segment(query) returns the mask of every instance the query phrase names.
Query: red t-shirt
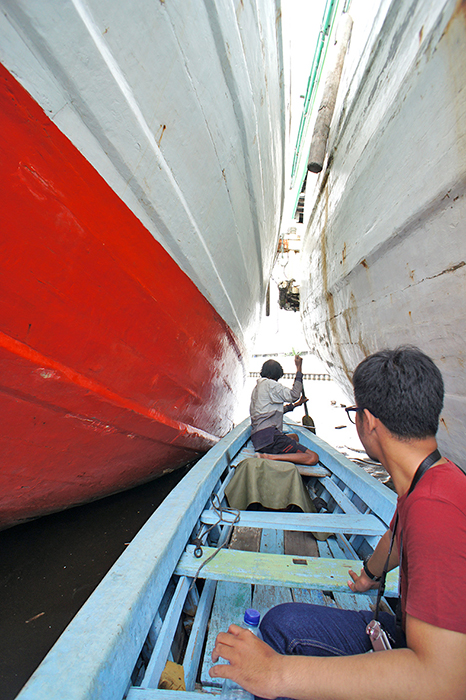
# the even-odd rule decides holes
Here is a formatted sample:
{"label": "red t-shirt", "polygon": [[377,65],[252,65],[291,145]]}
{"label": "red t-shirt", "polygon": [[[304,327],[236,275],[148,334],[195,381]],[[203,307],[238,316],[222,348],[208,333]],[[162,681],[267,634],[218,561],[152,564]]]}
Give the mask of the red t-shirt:
{"label": "red t-shirt", "polygon": [[400,533],[403,532],[403,556],[401,576],[401,591],[403,618],[403,628],[406,613],[416,618],[441,628],[466,633],[466,539],[466,475],[452,462],[430,468],[422,477],[410,495],[405,494],[398,499],[399,522],[397,528],[397,544],[400,549]]}

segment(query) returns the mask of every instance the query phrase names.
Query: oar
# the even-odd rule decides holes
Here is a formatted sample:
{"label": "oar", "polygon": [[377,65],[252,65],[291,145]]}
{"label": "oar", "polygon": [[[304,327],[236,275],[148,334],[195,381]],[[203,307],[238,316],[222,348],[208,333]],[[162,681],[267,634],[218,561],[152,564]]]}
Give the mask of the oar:
{"label": "oar", "polygon": [[[302,425],[315,434],[316,433],[315,429],[315,425],[313,419],[309,416],[307,407],[307,403],[305,400],[304,404],[304,408],[305,414],[302,419]],[[302,399],[306,399],[304,391],[304,387],[303,386],[302,393]]]}

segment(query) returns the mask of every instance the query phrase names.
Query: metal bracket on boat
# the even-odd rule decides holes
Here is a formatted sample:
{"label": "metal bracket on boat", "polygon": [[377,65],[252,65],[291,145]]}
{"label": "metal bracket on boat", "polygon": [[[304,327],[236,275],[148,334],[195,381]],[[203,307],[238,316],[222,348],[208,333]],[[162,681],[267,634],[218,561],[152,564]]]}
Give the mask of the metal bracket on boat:
{"label": "metal bracket on boat", "polygon": [[196,545],[194,551],[194,556],[197,558],[201,558],[203,553],[202,546],[202,542],[200,537],[196,537],[192,542],[193,545]]}

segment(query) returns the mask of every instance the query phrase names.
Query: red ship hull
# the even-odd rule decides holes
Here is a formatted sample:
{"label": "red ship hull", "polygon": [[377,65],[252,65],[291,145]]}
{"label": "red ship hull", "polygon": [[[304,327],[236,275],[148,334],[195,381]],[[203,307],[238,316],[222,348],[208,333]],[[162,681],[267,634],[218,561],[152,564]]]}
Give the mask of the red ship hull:
{"label": "red ship hull", "polygon": [[0,390],[1,423],[0,528],[109,494],[143,482],[196,458],[231,428],[236,389],[243,381],[242,351],[228,326],[179,267],[70,141],[57,128],[7,70],[1,67],[0,109],[1,205]]}

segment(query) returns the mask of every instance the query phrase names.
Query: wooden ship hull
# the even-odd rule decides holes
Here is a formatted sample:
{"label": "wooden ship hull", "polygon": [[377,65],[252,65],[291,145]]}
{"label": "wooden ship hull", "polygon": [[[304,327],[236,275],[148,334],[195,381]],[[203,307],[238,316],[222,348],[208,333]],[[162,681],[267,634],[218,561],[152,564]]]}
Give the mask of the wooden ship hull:
{"label": "wooden ship hull", "polygon": [[247,348],[263,302],[277,239],[282,196],[283,112],[280,15],[274,0],[238,7],[229,0],[198,2],[139,2],[130,10],[123,0],[108,2],[1,0],[0,133],[1,212],[0,403],[1,413],[0,528],[134,486],[199,457],[232,428],[238,396],[244,382]]}
{"label": "wooden ship hull", "polygon": [[[365,356],[380,349],[408,343],[418,346],[438,363],[446,383],[446,397],[439,436],[440,448],[452,459],[465,466],[466,381],[464,369],[466,338],[466,191],[466,16],[463,2],[430,0],[414,3],[402,0],[365,3],[354,0],[349,9],[352,21],[351,36],[345,48],[334,108],[328,123],[328,138],[320,165],[307,172],[307,152],[313,161],[312,139],[319,106],[324,106],[325,82],[323,78],[309,123],[308,142],[303,151],[297,183],[297,197],[306,171],[305,191],[301,195],[302,260],[301,311],[304,331],[310,348],[327,364],[329,372],[350,395],[352,371]],[[328,58],[329,74],[339,61]]]}

